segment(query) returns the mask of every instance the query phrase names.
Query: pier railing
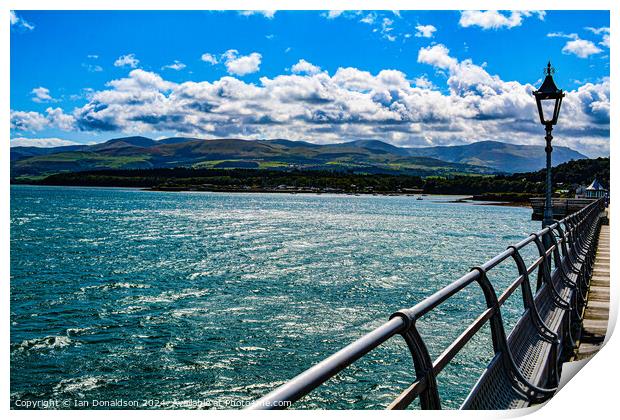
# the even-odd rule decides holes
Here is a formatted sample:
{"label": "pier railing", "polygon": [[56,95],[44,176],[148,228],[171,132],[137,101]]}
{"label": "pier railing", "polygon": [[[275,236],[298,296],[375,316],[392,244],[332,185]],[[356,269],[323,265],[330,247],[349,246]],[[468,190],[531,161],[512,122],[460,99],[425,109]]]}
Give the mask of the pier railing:
{"label": "pier railing", "polygon": [[[551,397],[557,389],[562,363],[570,356],[580,332],[581,316],[586,303],[585,297],[593,263],[601,216],[604,205],[603,200],[597,200],[585,208],[529,236],[496,256],[412,307],[395,312],[387,322],[299,375],[252,404],[249,409],[271,409],[288,407],[371,351],[397,335],[402,336],[411,353],[416,380],[392,401],[387,409],[404,409],[418,397],[421,409],[441,409],[436,377],[485,324],[489,323],[494,357],[460,408],[473,409],[479,408],[496,409],[521,407],[541,402]],[[486,305],[475,319],[436,359],[432,360],[426,344],[418,330],[417,321],[474,282],[481,288]],[[517,289],[521,289],[524,312],[511,332],[507,337],[500,309]],[[497,294],[487,274],[503,262],[512,260],[520,274],[501,294]],[[528,245],[536,247],[538,254],[534,262],[528,267],[520,252]],[[531,290],[530,277],[536,275],[536,291]]]}
{"label": "pier railing", "polygon": [[[552,201],[553,214],[555,219],[563,218],[582,209],[592,203],[596,199],[586,198],[553,198]],[[532,220],[543,220],[543,216],[545,203],[545,197],[534,197],[530,199],[530,204],[532,208]]]}

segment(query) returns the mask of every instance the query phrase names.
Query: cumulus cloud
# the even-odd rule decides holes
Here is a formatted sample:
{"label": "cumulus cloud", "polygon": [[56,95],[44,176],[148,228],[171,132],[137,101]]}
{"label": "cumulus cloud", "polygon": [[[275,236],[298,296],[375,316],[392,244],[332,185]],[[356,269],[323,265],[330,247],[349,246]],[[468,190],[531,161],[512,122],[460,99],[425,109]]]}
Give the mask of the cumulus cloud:
{"label": "cumulus cloud", "polygon": [[57,138],[32,138],[18,137],[10,139],[10,146],[13,147],[54,147],[75,145],[82,144],[73,141]]}
{"label": "cumulus cloud", "polygon": [[532,16],[537,16],[540,20],[544,20],[545,15],[545,11],[512,11],[508,13],[491,10],[487,11],[469,10],[471,11],[462,11],[459,22],[460,26],[465,27],[477,26],[485,30],[506,28],[510,29],[522,25],[524,18]]}
{"label": "cumulus cloud", "polygon": [[420,63],[429,64],[442,69],[447,69],[457,64],[457,60],[449,55],[449,49],[442,44],[437,44],[435,45],[421,48],[418,53],[418,57],[417,61]]}
{"label": "cumulus cloud", "polygon": [[311,75],[319,73],[321,70],[321,68],[301,58],[298,62],[291,67],[291,71],[294,73],[302,73]]}
{"label": "cumulus cloud", "polygon": [[10,11],[10,21],[11,29],[16,29],[20,30],[29,31],[34,30],[35,26],[31,23],[27,21],[19,16],[13,11]]}
{"label": "cumulus cloud", "polygon": [[262,58],[261,53],[254,52],[245,56],[240,55],[237,50],[232,49],[225,52],[222,56],[227,70],[229,74],[234,74],[239,76],[243,76],[249,74],[259,71]]}
{"label": "cumulus cloud", "polygon": [[415,86],[424,89],[432,89],[434,88],[434,84],[425,76],[427,75],[422,75],[422,76],[415,78],[414,81]]}
{"label": "cumulus cloud", "polygon": [[[374,73],[351,67],[339,68],[332,75],[325,71],[299,74],[284,74],[272,77],[261,77],[257,83],[247,83],[235,77],[227,76],[211,81],[170,82],[153,72],[134,70],[126,77],[110,81],[104,89],[90,93],[86,103],[69,114],[58,108],[48,108],[45,113],[11,111],[12,135],[17,131],[38,131],[51,127],[90,132],[168,133],[206,138],[285,138],[318,142],[332,142],[358,138],[378,139],[405,146],[460,144],[483,140],[496,140],[527,144],[541,144],[542,133],[532,92],[536,87],[530,84],[503,80],[469,59],[458,60],[442,43],[419,49],[418,61],[446,74],[446,86],[436,87],[423,76],[410,78],[400,70],[386,69]],[[592,156],[609,154],[609,78],[566,92],[559,124],[554,132],[556,144],[570,146]]]}
{"label": "cumulus cloud", "polygon": [[66,115],[62,109],[58,107],[54,108],[48,107],[46,111],[48,123],[50,126],[58,128],[65,131],[69,131],[73,129],[75,121],[75,118],[71,115]]}
{"label": "cumulus cloud", "polygon": [[170,64],[166,65],[165,64],[162,68],[163,70],[168,69],[178,71],[183,69],[186,68],[186,65],[178,60],[174,60],[174,62]]}
{"label": "cumulus cloud", "polygon": [[57,128],[66,131],[70,131],[75,129],[75,118],[71,115],[67,114],[60,108],[52,108],[50,107],[46,109],[45,114],[33,111],[16,111],[11,109],[10,114],[10,129],[16,132],[37,132],[49,128]]}
{"label": "cumulus cloud", "polygon": [[52,102],[55,100],[51,97],[50,93],[49,89],[48,89],[44,87],[39,87],[32,89],[31,94],[33,95],[32,100],[34,102],[39,103]]}
{"label": "cumulus cloud", "polygon": [[209,53],[205,53],[201,56],[201,60],[208,63],[212,65],[218,64],[219,61],[215,55]]}
{"label": "cumulus cloud", "polygon": [[[562,49],[562,53],[567,54],[572,54],[577,56],[580,58],[587,58],[592,55],[597,54],[602,52],[602,49],[596,46],[592,41],[581,39],[578,34],[574,33],[553,32],[547,34],[547,37],[558,38],[564,38],[571,39],[564,46]],[[598,34],[603,33],[606,29],[608,33],[609,28],[584,28]],[[607,33],[607,47],[609,47],[609,36]],[[604,45],[605,39],[599,44]]]}
{"label": "cumulus cloud", "polygon": [[10,129],[17,131],[34,132],[44,130],[49,124],[48,119],[44,116],[37,112],[31,111],[18,111],[10,110]]}
{"label": "cumulus cloud", "polygon": [[132,54],[123,55],[116,59],[114,63],[114,66],[119,67],[123,67],[127,66],[132,68],[136,68],[139,64],[139,60],[135,57],[135,54],[131,53]]}
{"label": "cumulus cloud", "polygon": [[434,36],[434,32],[437,30],[435,26],[431,25],[417,25],[416,28],[417,31],[415,35],[417,37],[431,38]]}
{"label": "cumulus cloud", "polygon": [[567,54],[571,54],[575,55],[580,58],[587,58],[592,55],[602,52],[603,51],[592,42],[588,40],[579,39],[575,39],[567,42],[565,46],[562,49],[562,53]]}

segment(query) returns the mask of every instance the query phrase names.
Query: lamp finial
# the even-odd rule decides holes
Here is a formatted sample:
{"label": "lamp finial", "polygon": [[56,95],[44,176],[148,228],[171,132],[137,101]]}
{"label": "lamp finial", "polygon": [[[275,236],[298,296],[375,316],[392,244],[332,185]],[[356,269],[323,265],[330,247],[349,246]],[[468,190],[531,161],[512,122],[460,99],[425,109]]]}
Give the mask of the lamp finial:
{"label": "lamp finial", "polygon": [[548,61],[548,64],[544,71],[544,74],[547,76],[552,76],[555,72],[555,70],[551,65],[550,61]]}

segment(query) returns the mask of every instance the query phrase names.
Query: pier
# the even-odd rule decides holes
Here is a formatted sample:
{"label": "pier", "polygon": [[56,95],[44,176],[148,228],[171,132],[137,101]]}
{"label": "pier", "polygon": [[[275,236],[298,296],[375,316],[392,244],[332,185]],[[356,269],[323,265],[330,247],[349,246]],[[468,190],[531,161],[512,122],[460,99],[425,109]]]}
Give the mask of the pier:
{"label": "pier", "polygon": [[[582,209],[595,201],[594,199],[582,198],[552,198],[553,215],[555,219],[561,219]],[[535,197],[530,199],[530,204],[533,211],[532,216],[532,220],[543,220],[543,215],[545,203],[545,197]]]}
{"label": "pier", "polygon": [[610,235],[608,218],[606,218],[600,232],[598,246],[594,263],[594,267],[588,291],[587,304],[584,311],[583,322],[583,329],[575,356],[575,360],[581,360],[593,356],[602,347],[607,331],[609,318],[610,298]]}
{"label": "pier", "polygon": [[[552,397],[557,391],[563,363],[595,352],[594,345],[600,345],[606,331],[605,306],[608,312],[609,282],[609,228],[600,229],[606,219],[604,199],[600,199],[512,245],[502,252],[412,307],[394,312],[384,324],[307,370],[252,404],[248,409],[276,409],[287,408],[355,362],[394,337],[401,336],[410,352],[415,380],[394,399],[387,409],[404,409],[417,399],[422,409],[442,409],[436,378],[470,340],[486,325],[490,327],[493,356],[461,406],[461,409],[509,409],[526,407],[542,403]],[[473,322],[433,361],[416,322],[467,287],[478,287],[484,295],[484,305]],[[522,298],[523,311],[512,331],[506,332],[501,307],[518,290]],[[501,293],[496,292],[493,282],[493,269],[503,263],[514,264],[518,277]],[[528,265],[524,259],[524,251],[531,246],[538,253],[535,261]]]}

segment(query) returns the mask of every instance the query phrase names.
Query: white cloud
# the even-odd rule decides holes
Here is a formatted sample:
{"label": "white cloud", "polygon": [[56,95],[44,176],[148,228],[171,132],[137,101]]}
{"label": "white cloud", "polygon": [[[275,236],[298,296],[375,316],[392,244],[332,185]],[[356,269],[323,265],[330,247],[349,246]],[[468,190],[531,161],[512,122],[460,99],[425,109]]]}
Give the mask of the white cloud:
{"label": "white cloud", "polygon": [[[574,33],[553,32],[547,34],[547,37],[558,38],[562,38],[571,39],[564,46],[562,49],[562,53],[575,55],[581,58],[587,58],[592,55],[602,52],[602,50],[595,45],[592,41],[581,39],[578,34]],[[587,28],[585,29],[598,30],[594,28]]]}
{"label": "white cloud", "polygon": [[590,27],[583,28],[597,35],[606,33],[609,34],[610,32],[610,28],[608,27],[600,27],[598,28]]}
{"label": "white cloud", "polygon": [[331,11],[327,11],[323,16],[327,18],[328,19],[334,19],[338,17],[344,13],[344,11],[342,10],[329,10]]}
{"label": "white cloud", "polygon": [[408,38],[412,35],[403,31],[411,28],[402,23],[395,25],[394,18],[401,18],[400,12],[396,10],[389,11],[385,10],[372,11],[356,10],[347,10],[345,11],[329,11],[321,14],[321,16],[327,19],[332,19],[341,18],[350,20],[354,20],[369,26],[373,32],[379,35],[384,39],[393,42],[400,37]]}
{"label": "white cloud", "polygon": [[82,144],[73,141],[57,138],[32,138],[18,137],[10,139],[10,146],[13,147],[54,147],[75,145]]}
{"label": "white cloud", "polygon": [[434,36],[434,32],[437,30],[435,26],[431,25],[417,25],[416,28],[417,31],[415,35],[417,37],[431,38]]}
{"label": "white cloud", "polygon": [[33,95],[32,100],[33,102],[42,103],[48,102],[52,102],[55,100],[51,97],[50,93],[49,89],[48,89],[44,87],[40,87],[32,89],[31,94]]}
{"label": "white cloud", "polygon": [[187,67],[186,66],[186,65],[178,60],[174,60],[174,62],[170,64],[166,65],[163,66],[162,69],[169,69],[177,71],[179,71]]}
{"label": "white cloud", "polygon": [[135,54],[131,53],[132,54],[123,55],[116,59],[113,66],[120,67],[128,66],[132,68],[136,68],[139,64],[139,60],[135,57]]}
{"label": "white cloud", "polygon": [[601,27],[597,28],[591,27],[586,27],[585,29],[597,35],[601,35],[602,39],[598,44],[607,48],[610,48],[610,28],[608,27]]}
{"label": "white cloud", "polygon": [[260,15],[268,19],[273,19],[277,11],[278,10],[247,10],[245,11],[241,11],[238,13],[244,16]]}
{"label": "white cloud", "polygon": [[[227,76],[211,81],[192,81],[173,83],[152,72],[132,70],[127,77],[110,81],[105,89],[91,93],[84,105],[67,115],[59,108],[49,108],[46,113],[11,111],[11,134],[17,138],[24,131],[38,131],[52,127],[89,132],[168,133],[206,138],[284,138],[326,143],[358,138],[379,139],[405,146],[461,144],[482,140],[497,140],[525,144],[540,144],[543,135],[532,94],[536,87],[530,84],[503,80],[469,59],[457,60],[443,44],[420,48],[417,61],[444,73],[447,78],[445,86],[434,87],[425,76],[409,78],[402,71],[387,69],[374,73],[350,67],[337,69],[332,76],[324,71],[311,74],[284,74],[272,77],[261,77],[257,83],[247,83],[235,77]],[[555,127],[556,144],[573,147],[592,156],[609,154],[609,78],[594,82],[566,92],[559,124]]]}
{"label": "white cloud", "polygon": [[459,22],[460,26],[465,27],[477,26],[485,30],[507,28],[513,28],[522,25],[523,19],[535,15],[541,20],[544,20],[545,15],[545,11],[512,11],[508,14],[501,12],[492,10],[486,11],[470,10],[468,11],[462,11]]}
{"label": "white cloud", "polygon": [[212,54],[208,53],[204,53],[201,57],[201,60],[208,63],[212,65],[214,65],[218,63],[218,61],[217,57]]}
{"label": "white cloud", "polygon": [[360,22],[365,23],[371,25],[375,23],[377,17],[375,13],[369,13],[361,19],[360,18]]}
{"label": "white cloud", "polygon": [[394,29],[392,25],[393,25],[394,21],[393,20],[386,17],[384,17],[382,21],[381,28],[381,33],[386,40],[393,42],[398,38],[392,33],[391,33]]}
{"label": "white cloud", "polygon": [[598,43],[606,48],[610,48],[610,36],[609,34],[605,34],[604,36],[603,34],[602,41]]}
{"label": "white cloud", "polygon": [[46,109],[46,115],[32,111],[29,112],[10,110],[10,129],[16,132],[37,132],[49,128],[56,128],[67,131],[75,129],[75,118],[71,115],[65,114],[61,108],[52,108],[50,107]]}
{"label": "white cloud", "polygon": [[82,67],[86,69],[87,71],[92,72],[102,72],[103,70],[103,68],[99,65],[94,64],[90,63],[82,63]]}
{"label": "white cloud", "polygon": [[[128,78],[113,80],[107,83],[108,86],[113,87],[116,91],[134,93],[140,93],[142,90],[144,94],[148,94],[149,90],[166,91],[176,87],[175,83],[166,81],[158,74],[140,69],[135,69],[130,72]],[[134,96],[135,100],[140,98]]]}
{"label": "white cloud", "polygon": [[229,74],[233,74],[242,76],[259,71],[262,58],[261,53],[254,52],[245,56],[240,56],[237,50],[232,49],[225,52],[222,56],[225,62],[225,65]]}
{"label": "white cloud", "polygon": [[301,58],[298,62],[291,67],[291,71],[294,73],[303,73],[311,75],[318,74],[321,70],[321,68]]}
{"label": "white cloud", "polygon": [[73,129],[75,121],[74,117],[71,115],[65,114],[63,110],[59,107],[55,108],[48,107],[46,110],[47,116],[48,121],[51,126],[58,128],[65,131],[69,131]]}
{"label": "white cloud", "polygon": [[10,24],[12,29],[14,28],[23,30],[28,31],[34,30],[35,26],[31,23],[25,20],[19,16],[13,11],[10,11]]}
{"label": "white cloud", "polygon": [[415,86],[424,89],[433,89],[434,87],[433,83],[425,76],[427,75],[422,75],[422,76],[415,78],[414,81]]}
{"label": "white cloud", "polygon": [[556,38],[578,39],[579,39],[579,36],[575,33],[565,34],[567,33],[561,32],[553,32],[547,34],[547,37]]}
{"label": "white cloud", "polygon": [[[81,66],[90,72],[102,72],[103,70],[102,66],[89,62],[85,63],[82,63]],[[86,56],[88,60],[97,60],[99,59],[99,55],[95,54],[90,54]]]}
{"label": "white cloud", "polygon": [[449,49],[442,44],[437,44],[432,46],[421,48],[418,53],[418,57],[417,62],[422,63],[429,64],[442,69],[447,69],[457,64],[457,60],[449,55]]}
{"label": "white cloud", "polygon": [[34,132],[43,130],[48,126],[49,122],[46,117],[37,112],[31,111],[18,111],[10,110],[10,129],[21,132],[21,131]]}
{"label": "white cloud", "polygon": [[575,40],[568,41],[562,49],[562,53],[567,54],[573,54],[580,58],[587,58],[591,55],[597,54],[603,51],[592,42],[588,40],[578,39],[573,39]]}

